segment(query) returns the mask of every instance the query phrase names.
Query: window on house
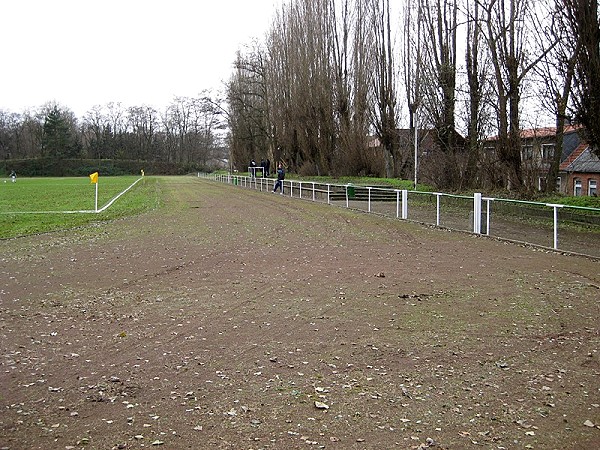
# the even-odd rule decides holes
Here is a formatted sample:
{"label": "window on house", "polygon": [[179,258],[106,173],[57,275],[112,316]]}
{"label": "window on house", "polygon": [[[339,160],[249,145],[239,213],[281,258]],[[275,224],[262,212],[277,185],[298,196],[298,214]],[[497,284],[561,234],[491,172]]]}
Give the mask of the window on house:
{"label": "window on house", "polygon": [[589,179],[588,182],[588,195],[591,196],[597,196],[597,181],[592,179]]}
{"label": "window on house", "polygon": [[522,160],[531,160],[533,157],[533,146],[531,145],[523,145],[522,148]]}
{"label": "window on house", "polygon": [[576,196],[581,196],[582,194],[582,184],[581,179],[578,179],[578,178],[574,180],[574,188],[573,195]]}
{"label": "window on house", "polygon": [[550,160],[554,157],[555,145],[553,144],[542,144],[541,150],[542,154],[542,159],[545,160]]}

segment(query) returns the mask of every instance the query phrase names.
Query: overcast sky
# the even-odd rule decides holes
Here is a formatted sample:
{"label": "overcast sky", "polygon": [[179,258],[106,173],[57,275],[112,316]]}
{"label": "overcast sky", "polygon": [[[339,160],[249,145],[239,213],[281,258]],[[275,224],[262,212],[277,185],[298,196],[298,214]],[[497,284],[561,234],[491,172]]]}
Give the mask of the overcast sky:
{"label": "overcast sky", "polygon": [[204,89],[220,89],[230,76],[236,51],[256,38],[262,42],[275,12],[283,0],[0,0],[0,41],[1,45],[0,94],[0,109],[15,112],[37,107],[54,100],[81,117],[93,106],[120,101],[126,106],[150,105],[162,109],[176,96],[195,97]]}

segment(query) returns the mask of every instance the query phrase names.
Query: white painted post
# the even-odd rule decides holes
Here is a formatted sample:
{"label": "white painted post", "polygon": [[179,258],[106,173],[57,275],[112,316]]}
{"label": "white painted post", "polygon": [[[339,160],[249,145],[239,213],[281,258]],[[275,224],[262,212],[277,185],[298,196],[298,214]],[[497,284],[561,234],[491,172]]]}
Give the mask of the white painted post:
{"label": "white painted post", "polygon": [[440,201],[441,193],[435,193],[436,197],[436,226],[440,227]]}
{"label": "white painted post", "polygon": [[406,190],[402,190],[402,219],[407,219],[408,217],[408,191]]}
{"label": "white painted post", "polygon": [[98,182],[96,182],[95,185],[95,212],[98,212]]}
{"label": "white painted post", "polygon": [[348,209],[349,205],[348,190],[348,189],[347,185],[345,188],[346,200],[346,206]]}
{"label": "white painted post", "polygon": [[558,209],[563,207],[565,205],[557,204],[548,204],[545,206],[553,207],[554,230],[553,235],[553,248],[558,251]]}
{"label": "white painted post", "polygon": [[367,187],[368,191],[368,211],[370,214],[371,210],[371,192],[372,188],[371,187]]}
{"label": "white painted post", "polygon": [[473,232],[476,234],[481,234],[481,211],[482,193],[474,193],[474,198],[473,221]]}
{"label": "white painted post", "polygon": [[314,203],[315,199],[315,182],[312,182],[312,200]]}
{"label": "white painted post", "polygon": [[327,204],[330,204],[330,184],[327,184]]}
{"label": "white painted post", "polygon": [[554,227],[554,237],[553,241],[554,249],[557,250],[558,248],[558,209],[555,205],[553,209]]}
{"label": "white painted post", "polygon": [[487,204],[486,221],[486,235],[488,235],[489,237],[490,231],[490,219],[491,205],[491,201],[494,199],[488,198],[486,200]]}

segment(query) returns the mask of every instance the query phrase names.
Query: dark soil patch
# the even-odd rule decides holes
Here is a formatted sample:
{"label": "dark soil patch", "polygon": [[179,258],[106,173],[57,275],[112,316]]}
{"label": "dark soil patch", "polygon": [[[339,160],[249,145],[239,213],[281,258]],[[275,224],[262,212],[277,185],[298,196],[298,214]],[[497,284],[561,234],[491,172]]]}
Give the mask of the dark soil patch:
{"label": "dark soil patch", "polygon": [[217,448],[250,449],[331,448],[347,449],[428,448],[550,448],[600,448],[600,279],[597,261],[539,250],[276,195],[231,187],[193,178],[165,178],[166,208],[137,217],[75,230],[0,242],[0,385],[0,449]]}

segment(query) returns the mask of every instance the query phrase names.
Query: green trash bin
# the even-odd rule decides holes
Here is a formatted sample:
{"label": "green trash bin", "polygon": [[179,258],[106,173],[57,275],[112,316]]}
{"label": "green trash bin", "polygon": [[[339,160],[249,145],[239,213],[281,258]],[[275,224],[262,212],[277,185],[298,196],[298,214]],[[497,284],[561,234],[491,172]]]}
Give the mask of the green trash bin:
{"label": "green trash bin", "polygon": [[233,183],[234,185],[238,185],[238,178],[236,177],[233,178]]}
{"label": "green trash bin", "polygon": [[347,197],[352,199],[355,198],[355,188],[353,185],[349,184],[347,186]]}

